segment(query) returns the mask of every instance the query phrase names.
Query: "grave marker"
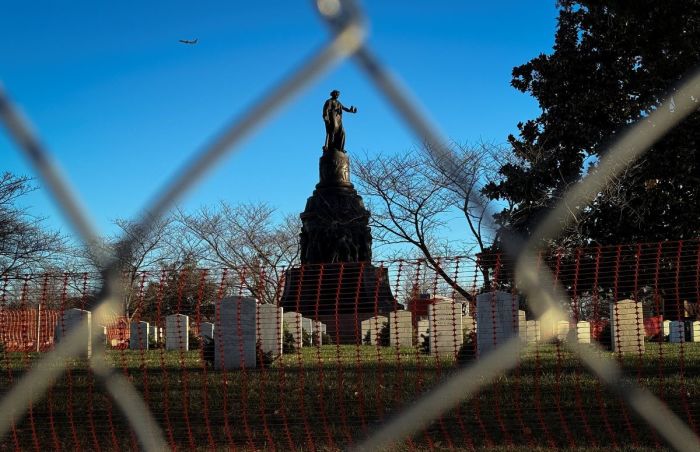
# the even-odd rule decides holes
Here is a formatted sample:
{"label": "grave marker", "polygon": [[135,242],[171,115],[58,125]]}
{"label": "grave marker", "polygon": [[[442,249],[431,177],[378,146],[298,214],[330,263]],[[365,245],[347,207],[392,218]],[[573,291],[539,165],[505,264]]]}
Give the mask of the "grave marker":
{"label": "grave marker", "polygon": [[645,350],[642,304],[633,300],[622,300],[615,303],[611,303],[610,306],[611,339],[614,352],[623,353],[628,353],[643,354]]}
{"label": "grave marker", "polygon": [[149,323],[145,321],[140,321],[138,322],[132,322],[130,325],[130,334],[129,345],[130,349],[135,350],[149,350],[149,338],[150,332]]}
{"label": "grave marker", "polygon": [[303,346],[302,339],[302,314],[295,312],[284,312],[283,317],[283,328],[293,336],[294,340],[294,345],[297,350]]}
{"label": "grave marker", "polygon": [[487,353],[512,337],[518,335],[518,327],[519,315],[515,313],[518,309],[518,300],[514,295],[506,292],[497,291],[495,292],[484,293],[477,296],[477,341],[478,355],[481,356]]}
{"label": "grave marker", "polygon": [[230,297],[219,301],[217,305],[217,312],[215,326],[215,366],[220,369],[256,368],[256,326],[257,300],[249,297]]}
{"label": "grave marker", "polygon": [[81,331],[81,337],[80,342],[85,344],[85,352],[80,355],[90,358],[92,350],[92,343],[91,334],[92,330],[91,319],[91,313],[90,311],[73,308],[72,309],[66,310],[58,321],[55,330],[55,334],[56,342],[60,342],[63,337],[70,335],[72,331],[83,326],[83,322],[87,322],[87,328]]}
{"label": "grave marker", "polygon": [[390,345],[396,347],[411,347],[413,338],[412,312],[402,310],[389,313],[389,335]]}
{"label": "grave marker", "polygon": [[576,326],[577,330],[577,339],[579,343],[591,343],[591,327],[590,322],[586,321],[579,321]]}
{"label": "grave marker", "polygon": [[462,313],[460,304],[449,300],[445,301],[436,301],[435,303],[428,305],[428,317],[430,333],[430,354],[434,356],[456,356],[463,342]]}
{"label": "grave marker", "polygon": [[214,324],[209,322],[201,322],[199,332],[200,330],[200,336],[212,340],[214,339]]}
{"label": "grave marker", "polygon": [[690,334],[690,341],[693,342],[700,342],[700,321],[694,321],[691,323]]}
{"label": "grave marker", "polygon": [[283,348],[283,308],[270,304],[259,304],[257,315],[257,337],[260,344],[262,353],[270,353],[273,358],[281,355]]}
{"label": "grave marker", "polygon": [[526,322],[526,338],[528,344],[538,343],[541,339],[541,333],[540,322],[537,320],[530,320]]}
{"label": "grave marker", "polygon": [[166,317],[166,350],[174,350],[187,351],[189,348],[189,317],[181,314],[174,314]]}
{"label": "grave marker", "polygon": [[556,336],[559,341],[566,341],[570,330],[570,325],[569,321],[559,321],[556,325]]}
{"label": "grave marker", "polygon": [[674,343],[681,343],[685,342],[685,326],[683,321],[671,321],[670,323],[669,342]]}
{"label": "grave marker", "polygon": [[374,345],[380,345],[380,334],[383,327],[388,321],[387,317],[383,316],[373,316],[361,322],[361,338],[362,344],[367,344],[369,338],[369,344]]}

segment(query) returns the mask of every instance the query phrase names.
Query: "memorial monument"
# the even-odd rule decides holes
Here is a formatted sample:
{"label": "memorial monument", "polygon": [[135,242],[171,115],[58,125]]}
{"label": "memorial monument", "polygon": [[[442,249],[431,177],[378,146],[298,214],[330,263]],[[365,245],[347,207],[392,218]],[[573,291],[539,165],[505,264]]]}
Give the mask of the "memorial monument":
{"label": "memorial monument", "polygon": [[352,106],[347,108],[338,100],[340,93],[335,89],[323,107],[323,116],[326,132],[325,142],[319,164],[319,181],[301,216],[300,250],[301,266],[287,270],[281,304],[285,311],[296,311],[306,317],[326,324],[328,334],[334,342],[351,343],[361,342],[359,322],[375,315],[393,311],[395,304],[388,281],[387,269],[374,267],[371,263],[372,254],[371,250],[372,238],[369,223],[370,214],[350,180],[350,161],[345,147],[345,133],[342,121],[343,112],[356,113],[357,109]]}

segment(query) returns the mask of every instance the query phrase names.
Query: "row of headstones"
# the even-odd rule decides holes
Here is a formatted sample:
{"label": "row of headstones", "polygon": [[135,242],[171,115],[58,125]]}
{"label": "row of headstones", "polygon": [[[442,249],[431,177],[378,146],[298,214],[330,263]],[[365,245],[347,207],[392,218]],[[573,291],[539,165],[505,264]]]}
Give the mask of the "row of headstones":
{"label": "row of headstones", "polygon": [[[65,310],[55,327],[55,338],[57,343],[78,327],[85,321],[87,327],[82,332],[81,342],[86,343],[86,355],[90,358],[95,341],[107,346],[107,327],[102,325],[97,326],[99,332],[93,340],[91,337],[93,332],[92,315],[90,311],[74,308]],[[166,317],[166,348],[173,349],[187,350],[189,345],[189,320],[188,316],[176,314]],[[148,322],[133,322],[130,327],[130,349],[148,349],[149,340],[163,342],[163,328],[150,327]]]}
{"label": "row of headstones", "polygon": [[[260,304],[253,298],[228,298],[220,301],[219,308],[220,315],[215,324],[207,322],[200,323],[200,336],[221,341],[215,347],[215,356],[219,350],[224,355],[241,354],[239,345],[230,349],[229,345],[244,342],[243,353],[249,359],[256,354],[256,343],[260,342],[261,352],[278,356],[282,354],[284,328],[292,335],[295,348],[303,348],[303,332],[309,334],[317,345],[321,345],[327,327],[324,323],[303,317],[300,313],[292,312],[283,313],[283,308],[265,304]],[[181,314],[174,314],[166,317],[165,338],[162,328],[152,326],[146,321],[132,322],[130,326],[130,348],[136,350],[149,350],[149,341],[162,342],[164,338],[166,349],[187,351],[189,347],[190,318]],[[56,340],[60,341],[63,337],[80,325],[83,319],[87,319],[87,328],[84,332],[87,345],[87,356],[91,356],[92,344],[90,337],[92,332],[91,312],[78,309],[69,309],[64,312],[56,327]],[[102,327],[102,342],[107,343],[106,327]],[[254,333],[251,346],[249,337],[251,329]],[[219,357],[221,362],[227,362],[225,357]],[[213,335],[217,330],[217,338]]]}
{"label": "row of headstones", "polygon": [[[669,342],[674,343],[681,343],[686,341],[686,333],[685,335],[686,322],[682,321],[673,321],[665,320],[662,324],[663,337],[668,337]],[[690,342],[700,342],[700,321],[689,322]]]}
{"label": "row of headstones", "polygon": [[[272,353],[276,356],[282,353],[283,330],[286,326],[293,339],[293,344],[297,349],[304,346],[303,336],[304,332],[314,338],[314,344],[322,345],[323,336],[327,330],[327,326],[322,322],[303,317],[300,313],[292,312],[283,313],[283,308],[265,304],[266,305],[256,305],[256,317],[257,337],[261,344],[263,353]],[[189,347],[189,317],[180,313],[166,317],[166,349],[187,351]],[[131,334],[130,349],[148,349],[148,338],[154,341],[154,327],[150,327],[148,322],[143,321],[131,323]],[[202,322],[199,329],[201,337],[214,340],[215,324],[208,322]],[[162,327],[159,332],[162,338]],[[282,338],[278,344],[278,338]]]}
{"label": "row of headstones", "polygon": [[[476,330],[478,355],[483,355],[517,334],[526,343],[536,343],[542,341],[542,329],[540,320],[526,320],[525,311],[518,310],[517,324],[512,315],[518,309],[517,298],[511,294],[503,292],[490,292],[477,296],[477,315],[476,322],[470,315],[463,315],[457,304],[447,301],[428,305],[428,319],[417,321],[417,338],[427,337],[431,355],[456,354],[463,343],[463,334]],[[627,353],[644,353],[644,323],[641,303],[630,300],[622,300],[616,303],[611,303],[611,340],[614,352]],[[384,324],[388,325],[390,346],[413,346],[413,331],[410,311],[397,311],[386,316],[376,316],[362,322],[362,339],[369,335],[371,344],[380,344],[380,332]],[[553,327],[553,332],[546,337],[555,337],[561,341],[574,339],[581,343],[591,343],[591,323],[587,321],[576,322],[575,336],[571,338],[571,324],[567,321],[559,321]],[[669,341],[677,343],[685,341],[685,326],[683,321],[663,321],[663,334],[669,337]],[[700,322],[692,322],[690,330],[691,341],[700,343]]]}

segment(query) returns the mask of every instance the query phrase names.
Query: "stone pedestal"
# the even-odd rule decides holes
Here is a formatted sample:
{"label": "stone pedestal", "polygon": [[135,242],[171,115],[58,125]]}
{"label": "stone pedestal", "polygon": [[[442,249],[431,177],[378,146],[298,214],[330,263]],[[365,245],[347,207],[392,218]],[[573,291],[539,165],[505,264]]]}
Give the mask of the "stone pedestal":
{"label": "stone pedestal", "polygon": [[361,343],[360,322],[376,315],[386,315],[395,310],[395,302],[390,289],[387,269],[376,267],[368,263],[335,263],[326,265],[308,264],[288,270],[285,275],[285,284],[281,305],[286,312],[295,311],[308,318],[323,322],[327,327],[327,333],[332,341],[349,344]]}
{"label": "stone pedestal", "polygon": [[300,237],[300,250],[301,266],[288,270],[285,275],[285,284],[281,304],[286,312],[293,311],[301,313],[305,317],[327,324],[327,333],[334,342],[347,343],[360,343],[360,321],[376,315],[385,315],[395,310],[395,303],[388,281],[387,269],[374,267],[371,263],[371,251],[372,239],[369,224],[370,214],[350,181],[350,163],[347,153],[337,149],[325,149],[319,163],[319,181],[301,216],[302,226]]}

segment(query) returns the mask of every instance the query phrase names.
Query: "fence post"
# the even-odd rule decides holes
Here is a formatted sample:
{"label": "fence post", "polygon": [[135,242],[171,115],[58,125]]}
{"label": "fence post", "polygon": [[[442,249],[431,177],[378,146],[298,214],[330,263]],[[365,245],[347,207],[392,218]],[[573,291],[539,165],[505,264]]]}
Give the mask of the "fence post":
{"label": "fence post", "polygon": [[40,336],[41,328],[40,324],[41,320],[41,305],[42,304],[38,303],[37,308],[37,313],[36,342],[36,353],[40,352]]}

